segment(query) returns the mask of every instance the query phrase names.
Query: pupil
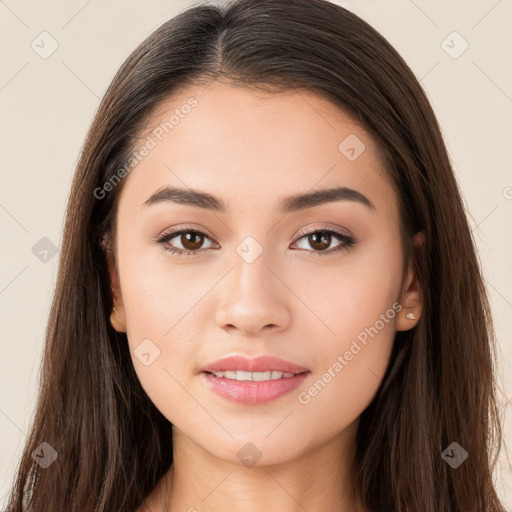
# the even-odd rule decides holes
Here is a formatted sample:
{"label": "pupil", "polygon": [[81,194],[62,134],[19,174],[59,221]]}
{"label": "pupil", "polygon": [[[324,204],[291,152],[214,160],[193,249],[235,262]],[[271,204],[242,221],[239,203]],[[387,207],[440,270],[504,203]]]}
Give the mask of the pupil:
{"label": "pupil", "polygon": [[[185,237],[185,244],[182,239],[182,242],[183,246],[187,248],[187,243],[189,249],[197,249],[201,244],[202,235],[201,235],[197,233],[190,233],[190,232],[183,235],[181,235]],[[199,243],[194,243],[194,239],[197,239],[195,238],[199,239]]]}
{"label": "pupil", "polygon": [[[330,244],[329,245],[330,234],[323,232],[320,234],[316,233],[309,236],[314,239],[314,241],[312,245],[314,248],[316,243],[317,244],[317,248],[323,249],[327,248]],[[320,247],[318,247],[318,244],[320,244]]]}

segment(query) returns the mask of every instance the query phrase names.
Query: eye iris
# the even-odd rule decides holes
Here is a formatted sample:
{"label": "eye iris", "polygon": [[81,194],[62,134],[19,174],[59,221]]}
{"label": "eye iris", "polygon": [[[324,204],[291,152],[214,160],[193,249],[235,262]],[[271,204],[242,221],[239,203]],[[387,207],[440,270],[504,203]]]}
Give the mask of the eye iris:
{"label": "eye iris", "polygon": [[[311,246],[317,249],[324,249],[329,247],[331,239],[331,235],[329,233],[325,232],[318,232],[309,235]],[[311,243],[311,240],[313,240],[313,243]],[[319,244],[320,246],[316,245]]]}
{"label": "eye iris", "polygon": [[[190,250],[199,249],[202,244],[204,236],[199,233],[188,232],[181,235],[181,242],[185,248],[185,249]],[[192,242],[191,244],[191,240],[195,240],[196,243]],[[196,242],[199,241],[199,243]]]}

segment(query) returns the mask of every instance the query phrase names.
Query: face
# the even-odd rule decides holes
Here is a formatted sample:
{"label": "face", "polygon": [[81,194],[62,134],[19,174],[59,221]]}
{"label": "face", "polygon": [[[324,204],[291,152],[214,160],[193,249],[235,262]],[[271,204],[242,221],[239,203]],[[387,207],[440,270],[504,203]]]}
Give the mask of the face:
{"label": "face", "polygon": [[[400,243],[397,197],[378,158],[377,149],[368,133],[325,99],[308,92],[257,93],[214,82],[206,88],[191,87],[161,104],[141,139],[149,150],[124,179],[117,210],[116,271],[110,267],[113,290],[117,299],[116,328],[126,333],[136,373],[153,403],[180,433],[215,457],[240,463],[240,449],[259,451],[261,465],[288,461],[336,438],[354,424],[375,395],[387,367],[396,330],[413,328],[420,315],[418,284],[410,270],[403,275],[404,262]],[[202,370],[218,360],[230,356],[278,358],[296,366],[280,378],[275,362],[263,361],[263,366],[224,365],[226,371],[244,370],[237,377],[256,381],[235,380],[236,373],[214,376]],[[339,192],[291,200],[286,198],[335,189]],[[186,190],[187,196],[163,192],[167,186]],[[404,318],[407,311],[414,311],[416,322]],[[192,191],[211,195],[216,199],[193,196]]]}

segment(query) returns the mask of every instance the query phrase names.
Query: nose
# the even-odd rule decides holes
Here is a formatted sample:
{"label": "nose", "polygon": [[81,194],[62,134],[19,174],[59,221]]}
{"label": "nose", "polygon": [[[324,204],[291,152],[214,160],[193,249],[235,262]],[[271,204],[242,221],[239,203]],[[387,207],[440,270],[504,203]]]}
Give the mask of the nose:
{"label": "nose", "polygon": [[266,258],[265,251],[254,261],[249,263],[235,255],[232,269],[223,281],[219,294],[222,298],[218,304],[216,312],[216,323],[225,330],[245,336],[256,336],[264,331],[272,330],[276,331],[285,329],[289,324],[291,315],[290,306],[293,294],[285,284],[286,278],[277,271],[270,267]]}

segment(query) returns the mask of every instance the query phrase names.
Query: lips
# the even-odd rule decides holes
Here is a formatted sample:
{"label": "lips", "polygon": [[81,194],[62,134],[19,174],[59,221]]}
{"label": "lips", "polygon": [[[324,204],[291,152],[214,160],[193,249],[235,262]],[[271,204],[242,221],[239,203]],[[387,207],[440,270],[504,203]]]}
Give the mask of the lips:
{"label": "lips", "polygon": [[244,405],[261,405],[275,400],[290,393],[302,384],[309,374],[309,372],[297,374],[292,377],[266,381],[241,381],[217,377],[213,374],[207,373],[200,374],[204,379],[205,384],[213,391],[224,399]]}
{"label": "lips", "polygon": [[250,359],[243,356],[232,356],[217,360],[201,369],[202,372],[212,373],[238,370],[246,372],[280,372],[294,375],[310,371],[308,369],[285,360],[270,356],[261,356],[256,358]]}

